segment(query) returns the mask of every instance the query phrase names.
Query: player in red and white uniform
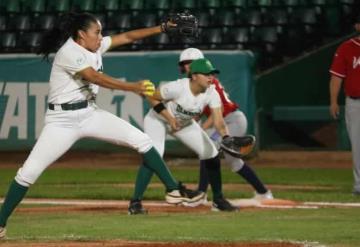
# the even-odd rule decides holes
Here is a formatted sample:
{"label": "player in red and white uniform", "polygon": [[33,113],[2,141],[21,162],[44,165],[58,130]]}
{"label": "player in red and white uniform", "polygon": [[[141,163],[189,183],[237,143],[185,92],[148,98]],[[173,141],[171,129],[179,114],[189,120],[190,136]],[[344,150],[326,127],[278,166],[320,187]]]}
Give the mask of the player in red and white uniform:
{"label": "player in red and white uniform", "polygon": [[338,119],[339,112],[338,97],[343,81],[344,83],[344,91],[346,96],[345,105],[345,117],[347,129],[351,143],[353,163],[353,171],[354,179],[353,194],[360,197],[360,82],[359,84],[360,76],[360,16],[357,17],[354,28],[358,32],[358,36],[343,42],[338,48],[335,54],[330,70],[331,75],[330,84],[330,113],[334,119]]}
{"label": "player in red and white uniform", "polygon": [[[213,77],[212,83],[219,95],[222,103],[222,109],[223,117],[227,126],[231,136],[242,136],[246,134],[248,122],[242,111],[240,111],[237,104],[230,100],[224,88],[216,77]],[[231,166],[232,171],[238,174],[246,180],[255,190],[255,199],[273,199],[272,193],[266,187],[256,174],[255,171],[240,158],[236,158],[224,152],[226,162]],[[189,65],[193,60],[204,57],[202,52],[198,49],[194,48],[188,48],[181,53],[179,61],[180,71],[186,74],[189,72]],[[207,117],[206,121],[202,123],[202,128],[205,129],[210,138],[218,145],[222,138],[213,126],[212,117],[208,117],[212,114],[207,105],[203,112]],[[204,165],[201,161],[200,169],[199,190],[206,192],[208,185],[208,179]]]}

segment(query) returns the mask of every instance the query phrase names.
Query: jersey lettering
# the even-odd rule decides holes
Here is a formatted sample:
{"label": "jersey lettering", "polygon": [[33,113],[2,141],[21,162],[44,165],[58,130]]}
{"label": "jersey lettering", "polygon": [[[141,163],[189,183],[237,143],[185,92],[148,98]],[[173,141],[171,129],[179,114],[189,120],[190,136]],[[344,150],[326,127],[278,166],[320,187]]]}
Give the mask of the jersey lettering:
{"label": "jersey lettering", "polygon": [[191,112],[186,110],[181,107],[181,105],[177,104],[176,111],[185,115],[191,116],[192,117],[200,115],[201,112]]}
{"label": "jersey lettering", "polygon": [[353,69],[354,69],[358,66],[360,65],[360,57],[356,58],[357,57],[353,57]]}

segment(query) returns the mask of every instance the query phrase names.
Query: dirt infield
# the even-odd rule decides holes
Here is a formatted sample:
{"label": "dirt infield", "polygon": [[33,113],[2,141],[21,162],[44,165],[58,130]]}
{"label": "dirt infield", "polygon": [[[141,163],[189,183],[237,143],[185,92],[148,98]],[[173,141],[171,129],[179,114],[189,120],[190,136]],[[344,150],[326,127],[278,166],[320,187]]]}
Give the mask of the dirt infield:
{"label": "dirt infield", "polygon": [[[27,198],[22,201],[22,205],[31,205],[31,207],[22,207],[16,208],[17,212],[30,213],[74,212],[100,211],[103,212],[111,212],[115,211],[119,213],[127,214],[128,201],[116,200],[89,200],[67,199],[35,199]],[[290,200],[278,199],[267,199],[259,200],[251,198],[244,199],[230,199],[231,203],[243,210],[260,210],[269,208],[284,209],[298,208],[309,209],[317,209],[321,207],[344,208],[360,208],[360,203],[342,203],[320,202],[298,202]],[[142,202],[144,206],[151,214],[178,213],[193,212],[200,213],[208,213],[211,209],[211,201],[196,207],[186,207],[182,205],[171,205],[161,201],[151,201],[147,200]],[[0,198],[0,202],[4,199]]]}
{"label": "dirt infield", "polygon": [[[33,205],[30,207],[23,207],[17,208],[17,212],[30,213],[64,212],[79,211],[79,212],[94,211],[109,212],[114,211],[121,213],[127,214],[128,201],[112,200],[76,200],[68,199],[70,200],[58,199],[30,199],[28,198],[23,200],[23,204]],[[196,207],[186,207],[182,205],[171,205],[161,201],[144,201],[143,204],[146,209],[151,213],[163,214],[166,213],[182,213],[187,212],[206,213],[211,210],[211,202],[209,202],[205,205],[201,205]],[[244,210],[244,209],[265,208],[275,208],[273,207],[283,208],[284,206],[291,207],[301,206],[301,203],[289,200],[275,199],[266,199],[261,201],[249,198],[250,199],[237,199],[231,200],[233,204]]]}

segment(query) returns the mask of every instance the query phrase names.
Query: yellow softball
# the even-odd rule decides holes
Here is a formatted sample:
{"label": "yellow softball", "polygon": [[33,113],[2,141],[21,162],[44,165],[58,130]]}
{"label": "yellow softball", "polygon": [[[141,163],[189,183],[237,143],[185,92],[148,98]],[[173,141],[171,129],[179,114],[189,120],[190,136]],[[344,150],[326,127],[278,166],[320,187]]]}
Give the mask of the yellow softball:
{"label": "yellow softball", "polygon": [[144,79],[143,84],[145,87],[145,91],[143,93],[144,95],[149,96],[153,96],[155,92],[155,87],[153,83],[149,80],[145,80]]}

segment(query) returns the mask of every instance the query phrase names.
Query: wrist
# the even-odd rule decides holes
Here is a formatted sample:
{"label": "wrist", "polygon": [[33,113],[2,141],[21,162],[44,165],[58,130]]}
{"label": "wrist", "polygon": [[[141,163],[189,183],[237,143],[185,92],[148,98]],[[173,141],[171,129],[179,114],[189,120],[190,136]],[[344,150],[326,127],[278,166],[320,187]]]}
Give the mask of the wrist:
{"label": "wrist", "polygon": [[159,114],[164,110],[166,109],[165,105],[161,102],[157,104],[153,107],[154,111],[158,113]]}

